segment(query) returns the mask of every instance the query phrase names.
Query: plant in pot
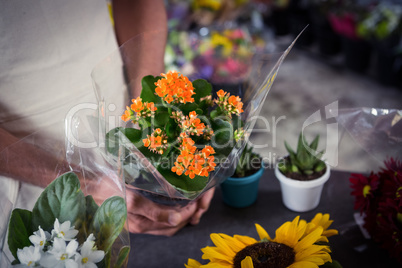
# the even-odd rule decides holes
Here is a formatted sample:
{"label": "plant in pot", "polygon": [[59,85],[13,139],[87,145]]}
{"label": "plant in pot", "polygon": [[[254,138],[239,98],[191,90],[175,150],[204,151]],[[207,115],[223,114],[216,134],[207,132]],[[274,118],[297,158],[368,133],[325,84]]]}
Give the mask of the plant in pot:
{"label": "plant in pot", "polygon": [[330,176],[330,167],[321,158],[323,154],[323,151],[317,153],[317,149],[319,141],[319,134],[309,145],[302,133],[300,133],[296,152],[285,142],[286,151],[288,151],[289,155],[285,157],[276,165],[275,174],[280,183],[282,194],[282,199],[285,206],[291,210],[298,212],[303,212],[311,210],[317,207],[319,203],[323,186]]}
{"label": "plant in pot", "polygon": [[248,207],[256,201],[258,194],[258,189],[259,181],[264,171],[264,169],[261,156],[254,152],[253,151],[253,147],[246,144],[246,146],[241,154],[240,158],[233,175],[225,180],[220,186],[224,203],[230,206],[238,208]]}

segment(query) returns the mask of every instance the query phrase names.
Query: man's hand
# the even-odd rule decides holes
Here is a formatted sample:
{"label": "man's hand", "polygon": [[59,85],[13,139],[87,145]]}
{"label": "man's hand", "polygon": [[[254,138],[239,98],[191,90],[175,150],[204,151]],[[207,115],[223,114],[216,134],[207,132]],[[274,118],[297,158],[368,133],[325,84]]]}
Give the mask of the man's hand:
{"label": "man's hand", "polygon": [[129,190],[126,192],[127,196],[128,221],[129,227],[129,231],[133,233],[144,233],[156,235],[172,236],[178,231],[189,223],[194,225],[198,224],[202,216],[208,209],[212,198],[214,194],[215,188],[212,188],[206,192],[196,200],[184,207],[173,207],[157,204],[139,194]]}

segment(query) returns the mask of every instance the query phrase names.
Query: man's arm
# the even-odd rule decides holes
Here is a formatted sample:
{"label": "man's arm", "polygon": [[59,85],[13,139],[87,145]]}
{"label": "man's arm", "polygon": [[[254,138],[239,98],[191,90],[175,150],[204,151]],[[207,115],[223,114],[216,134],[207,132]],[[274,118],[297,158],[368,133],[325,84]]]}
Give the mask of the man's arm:
{"label": "man's arm", "polygon": [[24,142],[5,130],[0,128],[0,174],[6,176],[25,182],[39,186],[45,187],[59,175],[70,170],[66,161],[61,159],[57,159],[49,153],[31,144]]}
{"label": "man's arm", "polygon": [[163,0],[113,0],[112,4],[116,35],[119,45],[123,45],[126,41],[127,50],[123,48],[126,57],[130,57],[130,61],[126,62],[128,73],[130,80],[134,83],[132,93],[133,97],[140,95],[141,89],[140,84],[142,76],[151,75],[157,76],[164,71],[164,55],[168,31],[167,26],[167,15]]}

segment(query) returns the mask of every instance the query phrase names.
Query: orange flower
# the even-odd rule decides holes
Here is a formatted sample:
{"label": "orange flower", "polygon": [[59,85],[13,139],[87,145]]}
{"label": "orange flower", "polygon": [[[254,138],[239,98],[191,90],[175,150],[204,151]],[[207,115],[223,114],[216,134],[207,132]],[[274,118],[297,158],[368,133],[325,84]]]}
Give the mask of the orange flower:
{"label": "orange flower", "polygon": [[223,98],[226,94],[226,92],[221,89],[217,92],[217,96],[220,98]]}
{"label": "orange flower", "polygon": [[121,117],[122,120],[126,122],[130,120],[132,115],[133,115],[133,113],[129,107],[127,106],[126,105],[126,109],[124,113]]}
{"label": "orange flower", "polygon": [[225,92],[222,89],[217,92],[218,97],[219,98],[213,101],[220,107],[220,108],[223,113],[230,117],[231,117],[232,114],[241,115],[239,114],[243,112],[243,103],[241,102],[241,98],[237,96],[230,96],[230,93]]}
{"label": "orange flower", "polygon": [[180,125],[182,129],[182,131],[191,135],[195,135],[199,136],[203,134],[205,128],[205,124],[201,122],[201,121],[198,117],[197,119],[197,115],[195,111],[191,111],[193,112],[190,112],[189,116],[186,116],[184,121],[181,122]]}
{"label": "orange flower", "polygon": [[137,99],[132,99],[132,103],[133,103],[131,106],[131,110],[132,110],[137,113],[140,113],[144,108],[144,104],[143,106],[142,100],[139,96]]}
{"label": "orange flower", "polygon": [[[124,115],[120,118],[124,121],[132,120],[134,123],[138,122],[139,118],[144,117],[150,117],[154,116],[155,112],[157,109],[154,104],[153,102],[145,102],[143,103],[141,98],[139,97],[135,99],[132,99],[132,103],[130,107],[127,106]],[[134,112],[136,113],[134,116]]]}
{"label": "orange flower", "polygon": [[164,150],[168,147],[167,141],[167,137],[163,132],[161,129],[158,128],[154,130],[154,131],[151,135],[147,135],[147,139],[143,139],[142,141],[143,141],[145,147],[148,147],[149,150],[159,154],[163,154]]}
{"label": "orange flower", "polygon": [[162,98],[168,103],[174,102],[177,103],[181,103],[194,102],[194,100],[191,96],[195,94],[192,83],[187,77],[175,71],[170,71],[166,74],[160,74],[164,77],[160,79],[154,84],[157,86],[155,90],[156,95]]}

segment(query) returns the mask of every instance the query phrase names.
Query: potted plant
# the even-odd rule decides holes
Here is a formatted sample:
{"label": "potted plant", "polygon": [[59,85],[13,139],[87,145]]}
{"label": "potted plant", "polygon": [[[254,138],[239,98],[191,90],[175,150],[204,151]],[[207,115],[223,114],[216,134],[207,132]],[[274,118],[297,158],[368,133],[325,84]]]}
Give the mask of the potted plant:
{"label": "potted plant", "polygon": [[240,157],[233,176],[226,179],[220,186],[224,203],[230,206],[238,208],[248,207],[256,201],[258,194],[258,189],[259,181],[264,171],[264,169],[261,156],[253,152],[253,147],[247,144]]}
{"label": "potted plant", "polygon": [[309,145],[302,133],[300,133],[296,152],[291,149],[285,140],[285,147],[289,154],[289,155],[285,157],[276,165],[275,174],[280,183],[282,194],[282,199],[285,206],[291,210],[298,212],[303,212],[311,210],[317,207],[319,203],[323,186],[330,176],[330,167],[321,158],[324,152],[317,152],[317,149],[319,141],[319,134]]}

